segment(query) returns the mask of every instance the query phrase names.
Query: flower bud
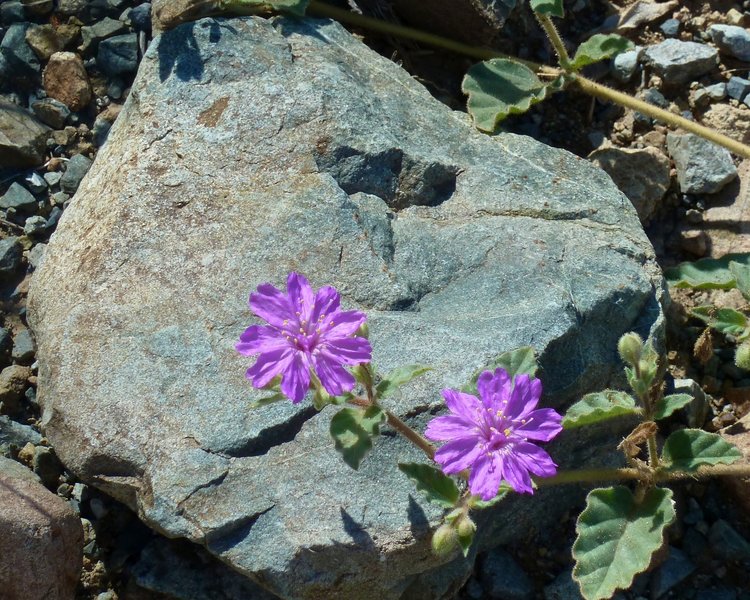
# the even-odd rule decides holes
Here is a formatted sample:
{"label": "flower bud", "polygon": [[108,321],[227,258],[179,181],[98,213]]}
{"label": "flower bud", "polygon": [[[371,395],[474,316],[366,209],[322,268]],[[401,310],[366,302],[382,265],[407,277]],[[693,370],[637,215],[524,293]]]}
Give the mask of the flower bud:
{"label": "flower bud", "polygon": [[432,547],[434,552],[439,556],[445,556],[451,553],[458,545],[458,538],[456,530],[450,524],[443,524],[434,532],[432,539]]}
{"label": "flower bud", "polygon": [[750,341],[745,341],[737,348],[735,356],[735,364],[740,368],[746,370],[750,370]]}
{"label": "flower bud", "polygon": [[359,337],[368,338],[369,338],[369,328],[366,322],[359,327],[355,333],[355,336]]}
{"label": "flower bud", "polygon": [[643,346],[643,340],[639,335],[633,332],[623,334],[618,343],[618,352],[623,361],[631,365],[637,364],[641,357]]}
{"label": "flower bud", "polygon": [[456,530],[459,537],[463,539],[468,538],[472,538],[477,529],[476,525],[473,521],[468,515],[464,515],[458,522],[456,525]]}

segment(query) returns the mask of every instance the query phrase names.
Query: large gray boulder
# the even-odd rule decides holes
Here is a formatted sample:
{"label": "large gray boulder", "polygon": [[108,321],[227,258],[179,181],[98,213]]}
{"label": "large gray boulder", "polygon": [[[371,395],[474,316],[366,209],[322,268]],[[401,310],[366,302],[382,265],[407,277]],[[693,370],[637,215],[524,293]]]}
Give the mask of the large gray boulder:
{"label": "large gray boulder", "polygon": [[[660,333],[662,278],[632,205],[603,172],[581,159],[517,135],[486,136],[471,129],[466,117],[440,104],[396,65],[372,52],[337,24],[329,21],[246,18],[190,22],[159,36],[149,48],[123,112],[65,214],[32,281],[28,309],[38,343],[39,393],[45,434],[64,463],[80,478],[128,504],[155,530],[202,544],[214,555],[278,595],[288,598],[438,598],[455,590],[472,570],[471,557],[446,563],[431,554],[429,539],[441,510],[426,503],[396,467],[396,461],[423,461],[419,452],[395,435],[382,435],[358,472],[344,466],[327,434],[333,407],[316,414],[309,401],[250,411],[247,404],[260,396],[243,377],[248,361],[233,350],[235,339],[253,319],[247,307],[248,293],[265,280],[283,286],[288,270],[305,272],[315,287],[331,283],[342,292],[345,306],[368,312],[376,365],[383,371],[416,361],[436,368],[386,405],[420,429],[441,407],[440,388],[464,385],[472,372],[503,351],[529,344],[539,351],[547,404],[560,407],[587,391],[605,386],[620,371],[615,342],[625,330]],[[477,547],[490,547],[552,523],[566,510],[565,495],[556,489],[517,502],[485,516]],[[598,441],[579,435],[565,437],[551,453],[562,465],[601,455],[602,440],[615,447],[611,433]]]}

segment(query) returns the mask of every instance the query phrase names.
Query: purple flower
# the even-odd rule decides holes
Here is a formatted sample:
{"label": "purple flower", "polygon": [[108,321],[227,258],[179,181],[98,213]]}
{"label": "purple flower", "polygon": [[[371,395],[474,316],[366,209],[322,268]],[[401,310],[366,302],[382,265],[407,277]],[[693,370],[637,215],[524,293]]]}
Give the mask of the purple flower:
{"label": "purple flower", "polygon": [[437,450],[434,458],[446,474],[455,474],[470,468],[469,486],[471,493],[478,495],[485,501],[497,495],[501,480],[505,480],[516,492],[533,493],[530,474],[548,478],[556,473],[556,465],[546,451],[528,440],[549,441],[561,431],[561,416],[553,409],[536,409],[542,390],[541,382],[524,374],[512,378],[503,368],[497,368],[494,373],[485,370],[476,382],[480,397],[445,388],[442,393],[452,414],[435,418],[428,425],[425,434],[429,439],[449,442]]}
{"label": "purple flower", "polygon": [[249,304],[253,313],[266,321],[269,325],[252,325],[244,331],[235,347],[238,352],[244,355],[260,354],[256,362],[245,373],[255,388],[264,388],[276,376],[281,375],[281,391],[295,403],[300,402],[309,388],[312,368],[328,394],[339,395],[353,388],[356,379],[341,365],[353,365],[369,362],[371,358],[371,346],[366,338],[353,336],[367,318],[361,311],[340,311],[340,297],[335,288],[328,286],[320,288],[315,294],[304,276],[293,272],[288,275],[286,295],[269,283],[258,286],[257,292],[250,295]]}

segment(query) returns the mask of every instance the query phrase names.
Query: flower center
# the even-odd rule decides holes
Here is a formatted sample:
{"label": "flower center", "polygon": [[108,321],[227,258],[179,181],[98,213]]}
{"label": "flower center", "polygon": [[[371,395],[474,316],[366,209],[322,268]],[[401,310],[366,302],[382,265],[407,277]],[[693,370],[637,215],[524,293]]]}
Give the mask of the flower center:
{"label": "flower center", "polygon": [[314,353],[319,343],[327,331],[331,329],[335,324],[333,320],[325,314],[321,314],[319,318],[313,322],[309,322],[304,319],[301,312],[296,312],[297,320],[284,320],[282,332],[284,336],[294,348],[303,352],[310,354]]}

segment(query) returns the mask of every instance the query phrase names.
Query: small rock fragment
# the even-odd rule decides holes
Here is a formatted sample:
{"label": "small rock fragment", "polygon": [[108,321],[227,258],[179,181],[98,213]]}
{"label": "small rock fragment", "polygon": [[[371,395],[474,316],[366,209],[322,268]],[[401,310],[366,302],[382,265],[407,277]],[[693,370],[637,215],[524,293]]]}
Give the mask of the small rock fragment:
{"label": "small rock fragment", "polygon": [[6,168],[19,168],[36,167],[44,161],[47,139],[49,128],[38,121],[30,114],[17,105],[0,101],[0,163]]}
{"label": "small rock fragment", "polygon": [[111,76],[135,72],[138,65],[138,48],[137,33],[119,35],[103,40],[99,45],[97,59],[97,65],[102,71]]}
{"label": "small rock fragment", "polygon": [[22,247],[17,237],[10,237],[0,240],[0,279],[6,279],[10,276],[14,275],[18,270],[21,264],[22,256]]}
{"label": "small rock fragment", "polygon": [[37,207],[37,200],[27,189],[17,182],[14,182],[0,199],[0,208],[5,209],[12,208],[16,210],[29,212],[34,211]]}
{"label": "small rock fragment", "polygon": [[711,194],[720,191],[724,186],[737,177],[737,170],[728,151],[694,134],[683,134],[669,133],[667,137],[668,151],[675,163],[679,185],[682,193],[703,194]]}
{"label": "small rock fragment", "polygon": [[643,57],[644,62],[650,66],[656,74],[663,78],[669,84],[678,84],[687,83],[709,72],[718,65],[718,50],[705,44],[674,39],[668,39],[644,50]]}
{"label": "small rock fragment", "polygon": [[741,77],[733,76],[728,80],[726,87],[726,92],[728,96],[737,100],[740,101],[744,100],[745,96],[750,92],[750,80]]}
{"label": "small rock fragment", "polygon": [[0,401],[3,404],[4,412],[12,414],[18,411],[20,407],[18,403],[22,397],[26,387],[28,378],[32,375],[31,368],[20,365],[12,365],[0,371]]}
{"label": "small rock fragment", "polygon": [[723,52],[739,59],[743,61],[750,62],[750,32],[745,28],[734,25],[713,24],[709,28],[709,34],[712,40],[718,47]]}
{"label": "small rock fragment", "polygon": [[626,32],[657,20],[671,11],[679,4],[676,0],[660,3],[655,3],[639,0],[622,13],[617,26],[617,30],[621,32]]}
{"label": "small rock fragment", "polygon": [[680,232],[680,247],[686,252],[698,258],[705,256],[708,250],[709,240],[707,233],[702,230],[693,230],[691,229]]}
{"label": "small rock fragment", "polygon": [[667,37],[676,37],[679,33],[681,25],[681,21],[677,19],[672,18],[665,21],[660,27],[663,34]]}
{"label": "small rock fragment", "polygon": [[690,576],[696,569],[695,565],[684,552],[670,545],[668,558],[654,573],[651,578],[651,594],[652,598],[659,598]]}
{"label": "small rock fragment", "polygon": [[620,53],[613,58],[611,69],[612,74],[619,82],[626,82],[630,80],[636,72],[641,53],[644,50],[640,47],[636,47],[635,49]]}
{"label": "small rock fragment", "polygon": [[77,154],[68,161],[66,169],[60,181],[61,190],[69,195],[73,195],[76,191],[81,181],[88,171],[93,161],[82,154]]}
{"label": "small rock fragment", "polygon": [[24,225],[24,233],[29,236],[35,236],[43,233],[47,228],[47,220],[40,215],[34,215],[27,218]]}
{"label": "small rock fragment", "polygon": [[625,194],[635,207],[641,222],[645,223],[650,219],[670,185],[670,161],[664,154],[657,149],[652,147],[641,149],[623,149],[611,147],[593,151],[587,158],[607,172],[620,190]]}
{"label": "small rock fragment", "polygon": [[45,61],[49,59],[53,54],[62,50],[63,46],[52,25],[47,24],[45,25],[35,25],[26,30],[26,41],[40,60]]}
{"label": "small rock fragment", "polygon": [[29,364],[33,361],[35,350],[35,346],[33,338],[29,329],[23,328],[18,332],[14,338],[12,353],[13,360],[21,364]]}
{"label": "small rock fragment", "polygon": [[712,552],[718,558],[722,560],[732,561],[743,560],[750,560],[750,543],[743,537],[723,519],[718,519],[711,527],[708,537]]}

